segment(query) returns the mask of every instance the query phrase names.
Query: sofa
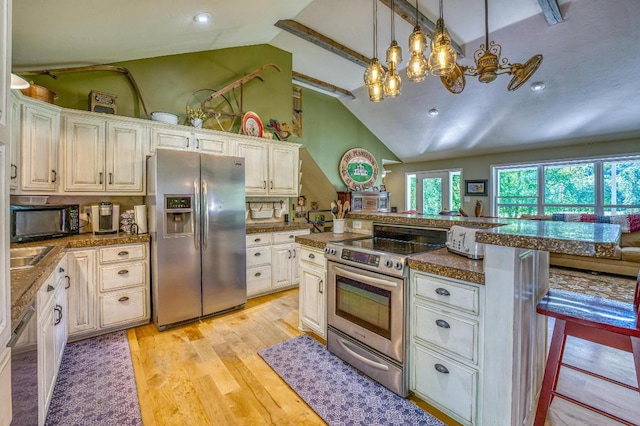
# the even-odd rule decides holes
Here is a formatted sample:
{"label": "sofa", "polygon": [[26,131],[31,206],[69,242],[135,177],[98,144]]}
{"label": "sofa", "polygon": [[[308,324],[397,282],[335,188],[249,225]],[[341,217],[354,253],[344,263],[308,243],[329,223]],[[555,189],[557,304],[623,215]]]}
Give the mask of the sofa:
{"label": "sofa", "polygon": [[550,265],[626,276],[637,277],[640,271],[640,214],[609,216],[599,216],[591,214],[566,214],[560,213],[549,216],[521,216],[522,219],[568,221],[574,221],[598,223],[612,223],[621,225],[621,236],[617,253],[615,258],[599,258],[587,256],[570,255],[550,252]]}

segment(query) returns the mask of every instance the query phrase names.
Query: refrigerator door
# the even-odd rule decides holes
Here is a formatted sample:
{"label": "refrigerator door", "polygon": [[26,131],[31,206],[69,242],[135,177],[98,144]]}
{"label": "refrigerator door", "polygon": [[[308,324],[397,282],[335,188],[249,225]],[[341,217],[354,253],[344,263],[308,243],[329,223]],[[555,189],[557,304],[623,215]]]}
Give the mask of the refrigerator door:
{"label": "refrigerator door", "polygon": [[[168,325],[202,316],[201,295],[201,280],[199,237],[196,196],[200,190],[200,157],[198,153],[178,151],[170,151],[158,149],[156,156],[156,189],[155,193],[156,233],[155,245],[153,287],[154,299],[154,315],[158,329]],[[191,199],[191,212],[184,212],[189,209],[176,209],[175,201],[167,210],[167,197],[174,199]]]}
{"label": "refrigerator door", "polygon": [[246,303],[246,274],[245,199],[245,172],[244,159],[237,157],[223,157],[205,154],[201,154],[202,201],[202,216],[201,221],[203,230],[202,243],[202,294],[203,316],[237,307]]}

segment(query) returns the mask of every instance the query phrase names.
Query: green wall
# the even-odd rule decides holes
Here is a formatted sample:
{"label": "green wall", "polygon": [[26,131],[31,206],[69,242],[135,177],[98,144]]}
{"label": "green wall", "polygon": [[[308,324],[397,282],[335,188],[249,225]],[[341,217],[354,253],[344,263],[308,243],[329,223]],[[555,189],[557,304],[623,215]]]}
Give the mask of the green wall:
{"label": "green wall", "polygon": [[[412,172],[454,169],[462,169],[461,183],[466,179],[490,179],[491,167],[493,165],[567,159],[577,159],[586,157],[609,156],[624,154],[640,154],[640,140],[636,139],[595,143],[587,143],[545,148],[532,150],[455,158],[435,161],[388,165],[385,167],[393,172],[387,174],[385,180],[387,190],[393,193],[391,201],[392,206],[397,206],[399,211],[403,211],[405,207],[405,175]],[[483,215],[490,215],[490,196],[478,197],[470,197],[470,201],[464,203],[464,184],[462,190],[462,208],[472,217],[477,199],[484,203]]]}

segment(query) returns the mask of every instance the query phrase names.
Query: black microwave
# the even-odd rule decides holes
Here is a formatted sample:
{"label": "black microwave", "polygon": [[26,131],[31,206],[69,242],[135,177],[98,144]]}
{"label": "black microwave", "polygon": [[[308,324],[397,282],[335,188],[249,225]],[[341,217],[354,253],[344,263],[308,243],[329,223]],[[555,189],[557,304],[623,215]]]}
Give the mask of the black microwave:
{"label": "black microwave", "polygon": [[63,237],[79,233],[79,204],[73,204],[59,205],[53,204],[48,204],[44,205],[10,205],[10,242],[23,242],[54,238]]}

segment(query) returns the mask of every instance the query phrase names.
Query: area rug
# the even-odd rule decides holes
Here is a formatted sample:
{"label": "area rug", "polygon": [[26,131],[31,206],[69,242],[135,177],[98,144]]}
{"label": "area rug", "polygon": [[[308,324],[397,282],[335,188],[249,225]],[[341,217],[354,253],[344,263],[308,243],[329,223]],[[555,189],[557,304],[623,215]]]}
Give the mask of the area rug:
{"label": "area rug", "polygon": [[616,300],[629,303],[633,302],[636,280],[630,277],[621,276],[598,273],[594,273],[566,268],[552,267],[549,273],[549,283],[551,288],[563,290]]}
{"label": "area rug", "polygon": [[47,418],[46,425],[121,426],[142,425],[139,403],[129,346],[125,330],[73,343],[68,344],[65,350],[52,398]]}
{"label": "area rug", "polygon": [[409,401],[398,396],[362,374],[331,353],[322,345],[307,335],[301,335],[263,350],[258,353],[288,385],[326,422],[331,426],[362,425],[372,426],[379,425],[417,425],[440,426],[444,424]]}

